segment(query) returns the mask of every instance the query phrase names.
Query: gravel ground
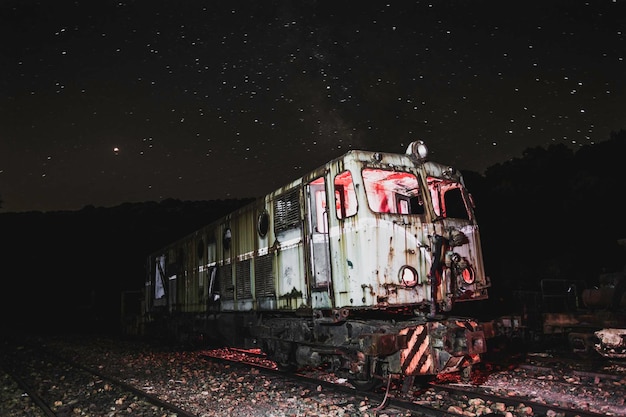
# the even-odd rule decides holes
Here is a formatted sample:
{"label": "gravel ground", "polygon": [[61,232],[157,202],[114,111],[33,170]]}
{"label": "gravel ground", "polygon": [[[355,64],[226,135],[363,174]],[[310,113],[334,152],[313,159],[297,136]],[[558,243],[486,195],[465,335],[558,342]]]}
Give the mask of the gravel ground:
{"label": "gravel ground", "polygon": [[1,371],[0,372],[0,416],[5,417],[45,417],[45,415],[31,400],[28,396],[24,395],[22,391],[15,382],[8,375]]}
{"label": "gravel ground", "polygon": [[[41,343],[67,357],[134,386],[201,417],[222,416],[250,417],[254,416],[287,417],[317,416],[322,417],[404,417],[409,415],[393,409],[375,410],[379,403],[319,387],[307,388],[278,376],[265,375],[254,369],[248,370],[222,363],[208,361],[203,358],[206,352],[201,350],[191,351],[103,337],[78,337],[42,338]],[[576,405],[582,410],[588,410],[614,416],[626,415],[626,378],[607,381],[594,380],[566,374],[562,376],[553,375],[531,378],[522,370],[490,373],[480,384],[485,389],[515,397],[524,396],[547,404]],[[39,417],[29,400],[13,382],[0,373],[0,417]],[[428,389],[412,400],[428,404],[445,403],[444,394]],[[510,412],[502,411],[501,416],[534,415],[532,410],[523,409]],[[466,405],[454,406],[460,414],[469,415],[471,397]]]}
{"label": "gravel ground", "polygon": [[605,379],[598,377],[577,374],[571,370],[553,370],[552,373],[541,375],[533,375],[533,372],[522,367],[506,372],[492,373],[485,382],[481,385],[481,389],[501,395],[520,397],[526,397],[534,401],[546,404],[558,405],[596,413],[600,415],[615,416],[626,416],[626,368],[619,365],[613,365],[613,370],[608,369],[604,371],[615,375],[615,379]]}
{"label": "gravel ground", "polygon": [[[41,343],[67,357],[121,380],[201,417],[222,416],[252,417],[261,415],[271,417],[301,417],[308,416],[331,417],[396,417],[401,414],[373,410],[379,405],[347,394],[332,392],[321,387],[308,389],[279,377],[262,374],[255,370],[245,371],[227,364],[212,362],[202,359],[203,351],[181,351],[106,338],[64,337],[63,339],[47,338]],[[5,417],[39,416],[23,411],[26,400],[16,387],[4,389],[0,404],[0,416]],[[9,387],[9,381],[3,385]]]}

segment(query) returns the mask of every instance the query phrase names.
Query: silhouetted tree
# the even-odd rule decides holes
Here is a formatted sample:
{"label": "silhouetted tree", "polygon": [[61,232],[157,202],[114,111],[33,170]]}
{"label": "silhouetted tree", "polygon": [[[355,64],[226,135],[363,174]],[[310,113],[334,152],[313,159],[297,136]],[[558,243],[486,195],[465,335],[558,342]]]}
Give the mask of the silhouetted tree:
{"label": "silhouetted tree", "polygon": [[540,147],[528,149],[518,158],[486,169],[484,181],[478,189],[470,187],[478,203],[477,213],[481,229],[486,269],[491,278],[494,291],[510,297],[514,291],[538,290],[542,279],[547,278],[585,281],[588,286],[595,285],[601,272],[621,270],[625,262],[623,251],[616,240],[626,236],[626,220],[621,211],[623,156],[626,151],[626,130],[611,135],[610,139],[591,145],[585,145],[575,151],[564,145],[554,145],[545,149]]}

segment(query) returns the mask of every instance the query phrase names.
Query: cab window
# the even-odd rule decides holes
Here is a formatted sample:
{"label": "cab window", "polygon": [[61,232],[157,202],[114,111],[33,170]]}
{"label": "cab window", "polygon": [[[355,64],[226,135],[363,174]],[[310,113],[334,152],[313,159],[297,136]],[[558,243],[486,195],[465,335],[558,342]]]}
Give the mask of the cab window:
{"label": "cab window", "polygon": [[352,176],[351,172],[346,170],[335,176],[334,183],[335,204],[336,208],[336,215],[338,219],[354,216],[357,212],[357,200]]}
{"label": "cab window", "polygon": [[410,214],[424,214],[424,209],[420,193],[419,183],[415,175],[408,172],[380,169],[365,168],[362,173],[368,204],[371,210],[377,213]]}

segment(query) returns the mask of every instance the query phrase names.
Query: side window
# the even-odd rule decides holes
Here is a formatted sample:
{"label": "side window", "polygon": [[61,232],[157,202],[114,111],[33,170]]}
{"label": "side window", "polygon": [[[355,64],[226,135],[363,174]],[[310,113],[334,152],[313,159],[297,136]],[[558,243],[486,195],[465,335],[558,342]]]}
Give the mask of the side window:
{"label": "side window", "polygon": [[310,194],[310,220],[314,233],[328,233],[327,206],[325,186],[325,182],[324,177],[320,177],[308,184],[308,194]]}
{"label": "side window", "polygon": [[336,212],[337,218],[341,219],[352,216],[356,214],[358,205],[357,202],[353,179],[350,171],[343,171],[336,176],[334,180],[334,188]]}
{"label": "side window", "polygon": [[377,213],[414,214],[423,214],[424,210],[420,193],[419,183],[416,176],[412,173],[379,169],[366,168],[362,172],[368,204],[371,210]]}
{"label": "side window", "polygon": [[155,290],[154,299],[162,299],[165,295],[165,289],[164,285],[167,281],[165,273],[165,255],[160,255],[162,256],[157,257],[155,261]]}
{"label": "side window", "polygon": [[464,201],[462,191],[458,183],[448,181],[444,181],[434,178],[429,178],[428,182],[433,203],[433,208],[437,216],[464,219],[469,219],[470,215]]}
{"label": "side window", "polygon": [[444,195],[445,217],[457,218],[462,219],[469,219],[469,215],[462,196],[461,189],[455,187],[447,190]]}

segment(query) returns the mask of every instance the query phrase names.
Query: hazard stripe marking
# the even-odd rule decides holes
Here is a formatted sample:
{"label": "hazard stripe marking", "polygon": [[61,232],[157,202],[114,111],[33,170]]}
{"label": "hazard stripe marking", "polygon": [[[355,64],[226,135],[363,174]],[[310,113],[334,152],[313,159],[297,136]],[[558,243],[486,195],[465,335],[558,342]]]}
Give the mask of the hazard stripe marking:
{"label": "hazard stripe marking", "polygon": [[431,373],[432,359],[430,352],[430,339],[427,331],[426,326],[418,326],[414,328],[407,328],[403,329],[398,333],[407,335],[407,348],[403,349],[401,353],[401,363],[403,374],[408,375],[414,375],[427,374]]}

